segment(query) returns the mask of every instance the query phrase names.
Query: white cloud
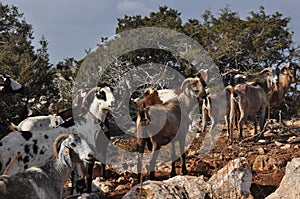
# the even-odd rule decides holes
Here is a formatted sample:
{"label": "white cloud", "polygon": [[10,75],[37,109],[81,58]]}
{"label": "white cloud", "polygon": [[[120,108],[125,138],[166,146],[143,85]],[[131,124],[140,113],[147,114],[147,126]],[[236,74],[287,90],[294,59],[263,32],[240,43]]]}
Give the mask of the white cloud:
{"label": "white cloud", "polygon": [[137,11],[146,10],[146,6],[141,2],[133,0],[123,0],[117,4],[117,9],[122,12],[131,11]]}

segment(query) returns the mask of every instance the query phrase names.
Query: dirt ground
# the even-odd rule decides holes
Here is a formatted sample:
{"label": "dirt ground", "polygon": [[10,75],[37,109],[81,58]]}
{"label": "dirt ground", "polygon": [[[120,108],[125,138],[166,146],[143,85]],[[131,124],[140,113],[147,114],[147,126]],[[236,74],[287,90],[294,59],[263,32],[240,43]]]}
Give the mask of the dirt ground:
{"label": "dirt ground", "polygon": [[[205,179],[209,179],[212,175],[225,166],[231,160],[241,157],[245,157],[248,161],[252,169],[253,179],[251,187],[251,192],[255,199],[262,199],[264,198],[276,190],[280,183],[282,178],[285,174],[285,169],[287,162],[292,160],[293,158],[300,157],[300,120],[292,122],[290,121],[284,124],[274,123],[267,126],[264,136],[264,142],[258,142],[254,140],[246,140],[241,145],[238,141],[236,134],[232,145],[227,144],[226,131],[223,131],[215,146],[208,154],[201,158],[199,158],[199,149],[204,137],[205,136],[200,134],[200,137],[194,140],[187,152],[187,161],[188,175],[200,176],[203,175]],[[126,173],[118,173],[112,169],[109,169],[107,176],[109,181],[113,183],[113,189],[108,194],[108,199],[118,199],[128,192],[131,187],[137,183],[136,178],[136,174]],[[269,159],[276,160],[269,165],[262,165],[263,169],[262,170],[254,169],[254,164],[256,159],[259,155],[263,155]],[[166,169],[156,171],[156,180],[164,180],[169,178],[170,170]],[[250,123],[248,127],[244,126],[244,138],[252,137],[253,127]],[[180,173],[180,161],[177,161],[176,166],[178,170],[177,173]],[[294,137],[293,141],[291,141],[291,137]]]}

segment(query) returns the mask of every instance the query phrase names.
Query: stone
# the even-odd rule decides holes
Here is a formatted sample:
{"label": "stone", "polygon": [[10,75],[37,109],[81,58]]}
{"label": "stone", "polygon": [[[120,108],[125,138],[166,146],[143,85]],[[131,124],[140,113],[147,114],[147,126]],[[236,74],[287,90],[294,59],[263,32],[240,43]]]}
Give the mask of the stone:
{"label": "stone", "polygon": [[286,144],[283,146],[279,148],[285,150],[286,149],[290,149],[291,147],[291,145],[290,144]]}
{"label": "stone", "polygon": [[264,147],[263,149],[262,147],[257,149],[259,155],[264,155],[265,153]]}
{"label": "stone", "polygon": [[278,189],[273,193],[269,195],[266,199],[276,199],[280,198],[284,199],[295,198],[300,198],[300,188],[299,190],[300,184],[300,158],[296,158],[289,162],[287,164],[286,169],[286,173],[281,182]]}
{"label": "stone", "polygon": [[135,199],[139,198],[144,199],[157,199],[164,198],[173,199],[184,198],[188,199],[203,198],[242,198],[253,199],[250,190],[252,179],[252,175],[249,163],[247,162],[245,158],[239,158],[232,161],[227,165],[210,178],[211,179],[206,183],[203,176],[198,177],[196,176],[176,176],[167,180],[161,181],[151,181],[149,180],[142,183],[142,189],[139,184],[136,185],[123,196],[123,199]]}
{"label": "stone", "polygon": [[300,137],[293,136],[291,137],[286,141],[291,144],[294,143],[300,143]]}
{"label": "stone", "polygon": [[278,169],[278,166],[281,165],[276,159],[267,155],[258,155],[255,160],[253,164],[252,169],[255,171],[266,171],[276,169]]}
{"label": "stone", "polygon": [[208,182],[211,186],[211,193],[210,197],[213,198],[249,198],[251,195],[250,189],[252,180],[252,175],[250,165],[248,161],[244,158],[237,158],[237,159],[230,161],[229,164],[224,167],[211,177]]}
{"label": "stone", "polygon": [[128,188],[127,187],[126,185],[118,185],[115,189],[115,191],[120,191]]}
{"label": "stone", "polygon": [[151,181],[149,180],[142,183],[142,187],[140,190],[140,185],[136,185],[127,193],[123,197],[123,199],[135,199],[139,198],[139,194],[141,191],[141,199],[153,199],[170,198],[168,199],[175,198],[205,198],[205,196],[208,192],[209,188],[208,184],[201,177],[191,176],[176,176],[164,181]]}

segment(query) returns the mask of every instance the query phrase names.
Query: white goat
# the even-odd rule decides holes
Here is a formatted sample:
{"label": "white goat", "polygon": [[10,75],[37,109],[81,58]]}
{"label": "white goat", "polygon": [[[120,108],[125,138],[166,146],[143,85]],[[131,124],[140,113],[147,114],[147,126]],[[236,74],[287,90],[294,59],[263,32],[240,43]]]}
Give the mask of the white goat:
{"label": "white goat", "polygon": [[25,119],[21,122],[19,123],[18,128],[23,131],[38,131],[49,130],[53,128],[57,128],[58,126],[64,122],[64,121],[60,116],[54,115],[48,115],[46,116],[39,116],[29,117]]}
{"label": "white goat", "polygon": [[201,132],[205,132],[208,123],[208,119],[212,120],[211,121],[211,124],[209,132],[211,134],[213,130],[222,118],[224,118],[226,123],[227,129],[229,129],[228,127],[229,123],[230,103],[230,93],[226,88],[222,91],[220,91],[212,94],[208,94],[206,97],[202,94],[203,98],[204,96],[202,107],[202,127]]}
{"label": "white goat", "polygon": [[27,199],[38,198],[42,199],[47,198],[62,198],[63,190],[63,186],[74,169],[76,164],[83,162],[92,162],[94,159],[94,153],[85,140],[84,140],[77,134],[63,134],[55,139],[52,149],[53,149],[54,156],[48,159],[44,165],[40,167],[32,167],[20,173],[10,176],[0,176],[0,195],[5,198],[22,198]]}

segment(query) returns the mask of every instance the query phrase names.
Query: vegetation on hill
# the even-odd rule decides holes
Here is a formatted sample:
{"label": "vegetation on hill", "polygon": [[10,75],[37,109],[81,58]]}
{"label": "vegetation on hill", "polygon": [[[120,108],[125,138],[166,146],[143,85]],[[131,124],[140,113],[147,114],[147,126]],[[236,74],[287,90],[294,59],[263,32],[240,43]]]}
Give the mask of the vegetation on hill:
{"label": "vegetation on hill", "polygon": [[[299,63],[299,48],[293,41],[293,31],[288,27],[291,19],[278,12],[268,14],[263,7],[249,13],[247,17],[241,18],[238,12],[226,7],[220,10],[219,14],[213,15],[210,10],[206,10],[202,15],[201,19],[189,19],[184,22],[179,11],[165,6],[160,6],[157,12],[152,12],[147,16],[136,15],[119,18],[116,28],[116,34],[132,29],[144,27],[159,27],[171,29],[187,35],[201,44],[211,57],[222,73],[235,69],[242,71],[257,71],[267,67],[279,67],[288,61]],[[46,37],[40,38],[40,46],[35,50],[32,44],[33,36],[33,27],[25,21],[23,14],[18,11],[17,7],[0,4],[0,74],[8,74],[27,88],[27,93],[23,95],[17,95],[17,101],[11,100],[11,96],[1,95],[0,102],[0,109],[6,113],[5,117],[17,122],[28,115],[28,110],[39,105],[41,96],[46,96],[46,102],[57,102],[59,98],[70,101],[74,80],[80,67],[85,61],[86,57],[79,61],[72,58],[67,58],[54,66],[50,64]],[[113,76],[106,76],[103,80],[114,84],[117,76],[124,74],[128,69],[146,63],[169,64],[185,76],[190,76],[195,73],[195,69],[191,63],[181,57],[175,56],[167,50],[159,49],[141,49],[136,51],[128,52],[112,61],[106,60],[110,67],[117,69],[115,73],[105,73]],[[299,92],[293,85],[290,99],[289,106],[294,107],[298,106]],[[102,44],[98,45],[97,53],[109,45],[113,44],[113,40],[102,39]],[[47,111],[36,110],[33,114],[47,114]],[[91,57],[94,52],[87,51],[87,55]]]}

